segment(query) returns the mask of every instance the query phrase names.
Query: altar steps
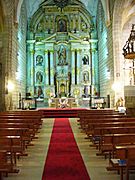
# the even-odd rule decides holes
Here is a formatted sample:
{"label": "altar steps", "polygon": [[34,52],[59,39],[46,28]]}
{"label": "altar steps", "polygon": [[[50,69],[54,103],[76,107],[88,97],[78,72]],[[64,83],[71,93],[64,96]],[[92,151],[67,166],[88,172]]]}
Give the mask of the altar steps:
{"label": "altar steps", "polygon": [[45,118],[61,118],[66,117],[71,118],[69,117],[77,118],[78,116],[78,111],[85,110],[80,108],[73,109],[71,108],[72,109],[68,108],[64,108],[62,109],[58,108],[54,109],[56,108],[52,109],[40,109],[41,112],[42,110],[42,117]]}

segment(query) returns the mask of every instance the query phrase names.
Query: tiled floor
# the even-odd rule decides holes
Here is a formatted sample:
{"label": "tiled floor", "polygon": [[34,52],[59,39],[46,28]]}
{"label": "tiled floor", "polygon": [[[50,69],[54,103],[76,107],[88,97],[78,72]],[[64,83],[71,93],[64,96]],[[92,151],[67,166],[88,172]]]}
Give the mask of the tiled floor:
{"label": "tiled floor", "polygon": [[[33,142],[34,146],[32,146],[28,147],[27,151],[29,155],[26,157],[22,157],[17,163],[18,166],[20,170],[19,174],[9,174],[9,177],[4,178],[4,180],[41,180],[42,178],[42,174],[44,166],[45,159],[47,154],[48,147],[50,140],[52,130],[54,121],[54,119],[49,118],[51,119],[44,119],[43,125],[38,136],[39,138],[34,140]],[[105,160],[104,157],[96,156],[96,154],[97,150],[93,147],[88,146],[90,145],[90,144],[89,140],[84,139],[85,135],[86,134],[82,133],[77,124],[77,120],[73,118],[70,119],[71,126],[75,136],[75,138],[81,153],[87,169],[89,174],[91,178],[91,180],[120,180],[120,176],[118,174],[114,172],[108,172],[105,168],[109,165],[108,160]],[[135,175],[134,177],[132,180],[135,180]]]}

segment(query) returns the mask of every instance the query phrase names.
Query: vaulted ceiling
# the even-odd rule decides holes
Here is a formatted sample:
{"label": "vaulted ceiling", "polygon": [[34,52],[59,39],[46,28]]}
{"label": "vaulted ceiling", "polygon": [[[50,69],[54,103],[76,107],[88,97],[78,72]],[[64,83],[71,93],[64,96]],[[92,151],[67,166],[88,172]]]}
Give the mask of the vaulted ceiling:
{"label": "vaulted ceiling", "polygon": [[[36,12],[39,7],[41,3],[46,2],[50,2],[53,0],[16,0],[17,3],[18,1],[16,21],[19,22],[19,19],[21,7],[22,3],[25,1],[27,9],[27,16],[28,18],[32,17],[32,15]],[[96,19],[97,9],[97,5],[99,1],[100,0],[69,0],[73,2],[75,1],[79,1],[84,4],[84,5],[86,8],[90,13],[93,17],[93,21],[97,20]],[[110,20],[109,9],[109,0],[101,0],[101,1],[104,11],[106,22],[106,24],[109,24]]]}
{"label": "vaulted ceiling", "polygon": [[[34,13],[39,7],[40,4],[46,0],[26,0],[27,7],[28,11],[27,10],[28,14],[28,17],[31,17]],[[93,16],[97,15],[96,14],[96,12],[98,0],[80,0],[80,2],[82,2],[86,8],[91,14]]]}

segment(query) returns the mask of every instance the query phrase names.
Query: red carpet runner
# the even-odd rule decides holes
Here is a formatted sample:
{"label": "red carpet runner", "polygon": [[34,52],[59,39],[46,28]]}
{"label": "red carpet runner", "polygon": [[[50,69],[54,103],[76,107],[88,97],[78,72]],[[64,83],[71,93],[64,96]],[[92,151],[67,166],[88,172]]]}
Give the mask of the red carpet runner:
{"label": "red carpet runner", "polygon": [[54,124],[52,135],[50,143],[47,157],[43,174],[42,179],[43,180],[90,180],[89,176],[85,167],[84,163],[73,135],[72,130],[70,126],[69,121],[67,118],[56,118]]}

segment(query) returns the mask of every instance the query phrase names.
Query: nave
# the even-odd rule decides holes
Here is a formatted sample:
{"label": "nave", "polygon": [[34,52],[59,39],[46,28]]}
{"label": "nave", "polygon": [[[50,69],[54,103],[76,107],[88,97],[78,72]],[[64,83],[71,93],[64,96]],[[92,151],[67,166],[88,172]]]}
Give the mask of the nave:
{"label": "nave", "polygon": [[[28,156],[24,157],[22,157],[18,160],[17,165],[18,166],[20,170],[19,174],[9,174],[9,176],[4,178],[4,180],[32,180],[30,179],[37,180],[41,180],[44,167],[45,160],[46,158],[50,140],[54,122],[54,118],[47,118],[43,120],[42,130],[41,128],[39,135],[38,133],[39,138],[32,141],[32,144],[34,144],[34,146],[29,146],[27,150],[26,151],[28,152]],[[70,124],[74,133],[75,139],[77,143],[82,156],[86,167],[88,172],[91,179],[92,180],[119,180],[120,178],[121,177],[114,172],[109,172],[105,169],[108,165],[108,159],[105,160],[101,155],[101,157],[97,156],[96,155],[97,149],[96,151],[95,147],[90,147],[90,141],[84,138],[87,136],[79,129],[76,118],[70,118]]]}

